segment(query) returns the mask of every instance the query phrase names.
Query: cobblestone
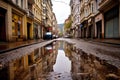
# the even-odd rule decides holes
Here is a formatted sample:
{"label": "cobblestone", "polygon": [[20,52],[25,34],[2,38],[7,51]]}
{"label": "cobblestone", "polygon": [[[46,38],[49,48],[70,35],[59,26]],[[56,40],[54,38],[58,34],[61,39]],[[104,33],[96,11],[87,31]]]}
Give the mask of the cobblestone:
{"label": "cobblestone", "polygon": [[68,42],[74,44],[75,47],[79,49],[81,49],[88,54],[92,54],[98,57],[99,57],[104,60],[108,61],[108,63],[115,65],[118,67],[120,67],[120,64],[119,66],[120,62],[120,54],[119,56],[120,52],[120,47],[117,46],[117,47],[111,45],[107,45],[102,43],[102,44],[96,42],[94,43],[88,42],[81,39],[79,40],[75,39],[61,38],[57,40],[63,40]]}

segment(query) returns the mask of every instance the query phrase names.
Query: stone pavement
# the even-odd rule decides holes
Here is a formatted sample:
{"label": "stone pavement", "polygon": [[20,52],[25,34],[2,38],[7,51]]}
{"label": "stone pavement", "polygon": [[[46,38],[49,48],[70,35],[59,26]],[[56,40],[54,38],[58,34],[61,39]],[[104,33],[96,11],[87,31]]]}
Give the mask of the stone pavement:
{"label": "stone pavement", "polygon": [[43,39],[39,39],[37,40],[31,40],[25,41],[11,42],[0,42],[0,53],[2,53],[12,50],[23,47],[30,45],[39,43],[45,41]]}
{"label": "stone pavement", "polygon": [[[39,39],[37,40],[31,40],[25,41],[11,42],[0,42],[0,53],[4,53],[4,52],[12,50],[26,46],[39,43],[45,41],[43,39]],[[105,44],[109,44],[112,45],[110,44],[120,46],[120,39],[83,39],[84,41],[93,42],[101,43]],[[80,40],[81,40],[81,39],[80,38]]]}
{"label": "stone pavement", "polygon": [[101,43],[88,40],[90,41],[88,41],[82,40],[84,39],[78,39],[80,40],[77,39],[61,38],[61,40],[66,41],[69,43],[72,43],[73,44],[75,48],[82,50],[83,52],[89,54],[87,55],[91,55],[91,54],[95,56],[100,58],[101,59],[106,61],[111,64],[117,66],[115,67],[120,67],[119,63],[120,65],[120,54],[119,56],[120,52],[120,45],[116,45]]}

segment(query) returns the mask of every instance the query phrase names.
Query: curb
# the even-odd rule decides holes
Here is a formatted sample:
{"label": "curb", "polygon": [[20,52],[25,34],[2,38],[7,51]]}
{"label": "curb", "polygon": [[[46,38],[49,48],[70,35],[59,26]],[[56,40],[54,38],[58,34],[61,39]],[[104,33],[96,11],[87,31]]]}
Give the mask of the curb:
{"label": "curb", "polygon": [[116,43],[110,42],[101,41],[89,40],[81,39],[88,42],[89,42],[89,41],[98,43],[109,44],[116,46],[119,46],[120,48],[120,43]]}
{"label": "curb", "polygon": [[11,51],[17,49],[28,46],[39,43],[46,41],[44,39],[43,41],[31,43],[29,44],[24,44],[16,47],[3,50],[0,50],[0,54]]}

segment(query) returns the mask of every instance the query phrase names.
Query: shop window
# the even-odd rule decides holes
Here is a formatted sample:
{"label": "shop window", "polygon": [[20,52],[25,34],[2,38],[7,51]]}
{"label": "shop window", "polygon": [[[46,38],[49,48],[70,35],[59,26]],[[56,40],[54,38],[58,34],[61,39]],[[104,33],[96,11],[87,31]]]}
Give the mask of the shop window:
{"label": "shop window", "polygon": [[22,18],[19,16],[13,13],[12,18],[12,36],[16,36],[20,37],[21,33],[22,25]]}

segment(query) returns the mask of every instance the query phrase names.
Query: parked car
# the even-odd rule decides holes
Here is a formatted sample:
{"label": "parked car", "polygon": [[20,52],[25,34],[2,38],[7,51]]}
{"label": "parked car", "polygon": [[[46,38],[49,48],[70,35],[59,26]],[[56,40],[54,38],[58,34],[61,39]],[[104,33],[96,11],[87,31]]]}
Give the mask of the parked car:
{"label": "parked car", "polygon": [[46,32],[44,35],[44,39],[47,40],[51,40],[52,38],[52,33],[50,32]]}
{"label": "parked car", "polygon": [[65,35],[64,38],[72,38],[72,36],[70,35]]}
{"label": "parked car", "polygon": [[59,37],[57,35],[53,35],[53,39],[55,39]]}

